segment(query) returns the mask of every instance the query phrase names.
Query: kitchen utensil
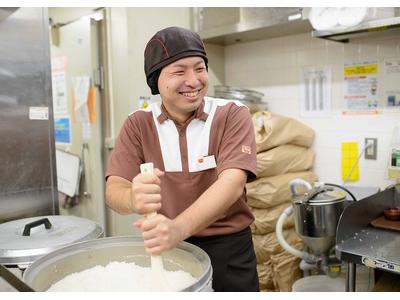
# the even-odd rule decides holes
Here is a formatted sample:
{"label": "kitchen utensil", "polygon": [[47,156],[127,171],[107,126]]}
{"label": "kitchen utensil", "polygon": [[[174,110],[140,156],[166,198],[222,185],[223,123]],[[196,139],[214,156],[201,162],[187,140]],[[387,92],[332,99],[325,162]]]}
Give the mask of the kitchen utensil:
{"label": "kitchen utensil", "polygon": [[[154,281],[155,285],[157,288],[157,290],[164,291],[171,291],[171,289],[168,285],[166,280],[164,276],[164,268],[162,259],[161,255],[151,255],[151,266],[152,274]],[[145,163],[140,165],[140,170],[142,174],[147,174],[152,175],[154,170],[153,163],[149,162],[151,163]],[[146,215],[146,219],[148,219],[156,217],[157,213],[156,211]]]}
{"label": "kitchen utensil", "polygon": [[[146,253],[142,237],[125,236],[119,237],[110,237],[97,239],[76,243],[56,250],[38,259],[26,269],[23,275],[23,280],[36,291],[43,292],[47,291],[52,285],[70,274],[78,272],[100,265],[105,266],[111,262],[115,261],[131,263],[132,262],[141,267],[150,267],[151,262],[148,254]],[[186,242],[181,242],[174,248],[163,252],[163,263],[166,271],[176,271],[181,270],[189,273],[198,280],[195,283],[180,290],[184,292],[205,291],[212,291],[211,283],[212,281],[212,271],[211,262],[208,256],[201,248]]]}

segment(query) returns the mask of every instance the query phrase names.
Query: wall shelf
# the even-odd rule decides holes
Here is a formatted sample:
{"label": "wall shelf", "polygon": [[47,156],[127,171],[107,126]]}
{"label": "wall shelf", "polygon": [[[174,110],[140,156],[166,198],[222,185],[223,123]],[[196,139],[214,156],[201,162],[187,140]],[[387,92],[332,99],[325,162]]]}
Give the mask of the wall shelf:
{"label": "wall shelf", "polygon": [[391,35],[396,34],[400,35],[400,17],[394,17],[385,19],[375,20],[363,23],[357,26],[349,28],[350,29],[339,31],[312,31],[312,36],[317,38],[321,38],[329,40],[338,42],[347,43],[354,39],[357,39],[375,36]]}

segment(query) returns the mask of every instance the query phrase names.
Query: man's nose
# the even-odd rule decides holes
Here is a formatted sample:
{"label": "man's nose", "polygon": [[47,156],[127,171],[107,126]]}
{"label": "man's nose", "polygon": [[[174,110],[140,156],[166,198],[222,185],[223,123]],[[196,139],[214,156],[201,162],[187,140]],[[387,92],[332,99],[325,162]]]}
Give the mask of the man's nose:
{"label": "man's nose", "polygon": [[187,86],[196,87],[198,85],[199,81],[198,74],[194,71],[196,70],[187,70],[185,79],[185,83]]}

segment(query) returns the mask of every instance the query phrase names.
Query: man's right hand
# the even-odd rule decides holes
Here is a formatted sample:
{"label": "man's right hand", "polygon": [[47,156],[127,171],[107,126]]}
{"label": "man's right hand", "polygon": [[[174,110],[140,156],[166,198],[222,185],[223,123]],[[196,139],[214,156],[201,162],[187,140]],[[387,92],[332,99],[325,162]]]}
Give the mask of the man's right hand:
{"label": "man's right hand", "polygon": [[131,206],[134,212],[140,214],[145,215],[150,213],[155,212],[161,209],[161,178],[165,173],[156,168],[155,168],[153,174],[139,174],[132,180],[131,193]]}

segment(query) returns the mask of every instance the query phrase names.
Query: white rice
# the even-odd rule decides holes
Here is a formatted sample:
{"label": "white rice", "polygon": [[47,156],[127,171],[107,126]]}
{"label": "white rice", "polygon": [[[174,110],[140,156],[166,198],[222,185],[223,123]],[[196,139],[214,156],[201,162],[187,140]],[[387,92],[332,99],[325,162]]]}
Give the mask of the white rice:
{"label": "white rice", "polygon": [[[48,290],[50,292],[82,292],[86,291],[93,292],[135,292],[156,291],[157,284],[152,277],[151,267],[140,267],[133,263],[120,262],[114,261],[104,267],[99,265],[94,267],[77,273],[73,273],[52,285]],[[181,270],[177,271],[168,271],[164,270],[163,274],[170,291],[179,291],[198,281],[189,273]]]}

